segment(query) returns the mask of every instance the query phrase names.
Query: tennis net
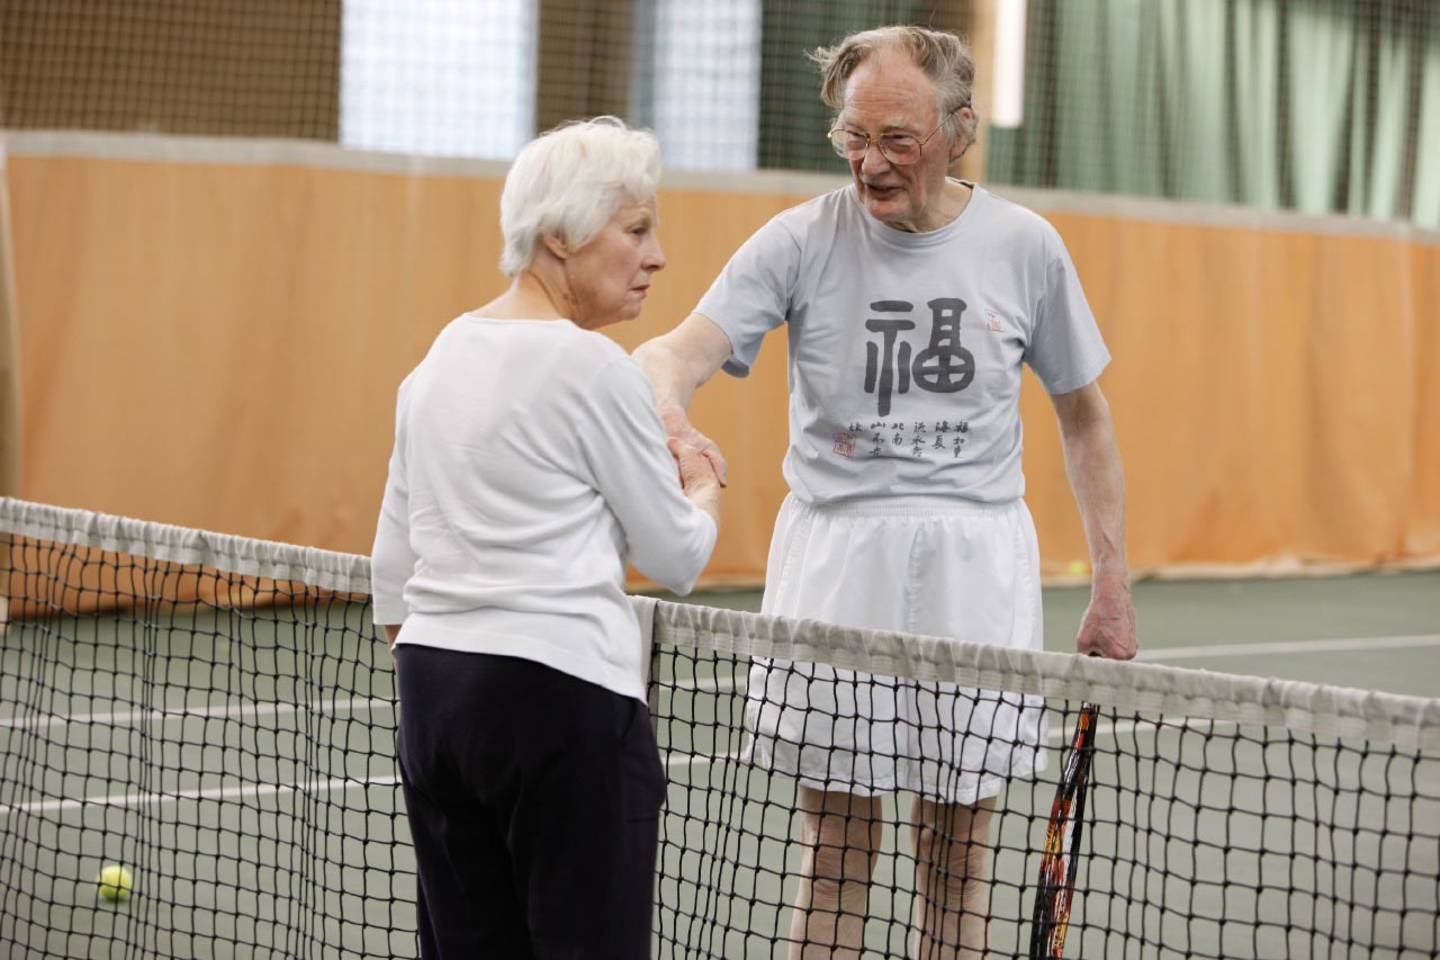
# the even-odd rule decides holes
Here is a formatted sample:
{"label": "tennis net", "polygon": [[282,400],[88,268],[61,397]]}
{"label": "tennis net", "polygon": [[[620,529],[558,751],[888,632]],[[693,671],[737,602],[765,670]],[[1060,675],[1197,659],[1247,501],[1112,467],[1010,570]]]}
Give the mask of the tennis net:
{"label": "tennis net", "polygon": [[[670,785],[659,852],[654,952],[661,957],[785,957],[796,947],[790,921],[808,841],[799,828],[804,783],[835,788],[878,756],[896,770],[911,766],[941,799],[961,798],[973,748],[1001,790],[981,867],[990,879],[965,907],[988,917],[988,956],[1028,956],[1045,827],[1081,703],[1098,704],[1100,716],[1066,955],[1117,957],[1434,957],[1440,949],[1440,701],[865,631],[636,598],[654,642],[649,694]],[[0,947],[17,956],[415,957],[415,874],[393,755],[396,714],[388,653],[370,625],[366,559],[4,499],[0,504],[0,586],[10,610],[0,647]],[[944,883],[925,863],[961,841],[941,828],[917,859],[910,793],[887,794],[859,824],[877,850],[862,926],[866,957],[918,956],[917,882]],[[1039,722],[1039,748],[1030,750],[998,726],[956,744],[940,734],[986,700],[1006,700]],[[877,703],[916,704],[922,722],[886,749],[845,750],[841,730],[860,736]],[[133,892],[118,904],[99,898],[96,878],[105,864],[124,864],[134,875]],[[792,709],[801,690],[813,709]]]}

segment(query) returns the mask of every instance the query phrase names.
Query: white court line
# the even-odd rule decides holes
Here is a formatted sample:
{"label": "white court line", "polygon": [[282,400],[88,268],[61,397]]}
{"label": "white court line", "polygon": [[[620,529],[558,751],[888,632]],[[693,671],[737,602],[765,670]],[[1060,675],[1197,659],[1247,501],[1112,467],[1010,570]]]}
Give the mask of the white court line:
{"label": "white court line", "polygon": [[[401,782],[398,775],[360,779],[316,779],[297,784],[272,784],[246,783],[236,787],[216,787],[178,791],[171,793],[130,793],[80,799],[35,801],[7,806],[0,805],[0,817],[18,813],[33,814],[60,813],[94,807],[116,807],[129,808],[150,806],[163,803],[211,799],[220,800],[244,800],[297,792],[309,794],[374,786],[395,786]],[[689,768],[697,765],[737,760],[741,754],[737,751],[717,756],[683,755],[666,757],[666,769]]]}
{"label": "white court line", "polygon": [[[1147,661],[1194,659],[1198,658],[1262,656],[1292,653],[1323,653],[1440,646],[1440,634],[1417,635],[1178,647],[1142,652],[1139,659]],[[318,792],[374,785],[397,785],[398,776],[360,780],[332,779],[301,784],[251,785],[180,792],[166,795],[132,794],[74,800],[39,801],[0,808],[0,817],[15,812],[53,812],[77,809],[87,806],[133,806],[190,799],[222,799],[276,794],[295,791]],[[124,723],[142,719],[182,719],[187,716],[244,716],[275,715],[316,707],[273,704],[267,706],[211,708],[107,714],[93,714],[30,720],[0,720],[0,728],[25,728],[83,723]],[[701,692],[730,692],[736,689],[734,677],[694,679],[676,688]],[[666,758],[666,769],[737,759],[738,754],[732,753],[717,757],[682,755]],[[333,701],[333,707],[346,710],[388,708],[393,704],[380,699],[353,698]],[[1132,732],[1137,726],[1132,720],[1117,724],[1101,723],[1096,733],[1117,734]],[[1164,725],[1186,727],[1185,721],[1164,721]],[[1049,740],[1054,741],[1062,735],[1051,729]]]}
{"label": "white court line", "polygon": [[187,800],[217,799],[222,800],[254,798],[290,793],[314,793],[374,785],[391,786],[399,783],[398,776],[361,779],[336,778],[311,780],[296,784],[276,784],[246,783],[236,787],[216,787],[178,791],[171,793],[137,793],[78,799],[37,801],[0,807],[0,817],[13,813],[47,813],[71,811],[93,806],[130,808]]}
{"label": "white court line", "polygon": [[734,676],[721,678],[711,677],[677,679],[669,689],[691,692],[732,692],[735,688],[735,681]]}
{"label": "white court line", "polygon": [[1440,634],[1389,636],[1365,638],[1323,639],[1215,645],[1199,645],[1165,648],[1152,651],[1142,650],[1137,659],[1145,661],[1161,661],[1218,657],[1234,657],[1263,656],[1292,653],[1327,653],[1440,646]]}
{"label": "white court line", "polygon": [[[130,793],[80,799],[36,801],[0,807],[0,817],[18,813],[56,813],[79,810],[89,807],[144,807],[162,803],[210,799],[221,800],[254,799],[288,793],[317,793],[373,786],[394,786],[400,783],[399,775],[361,779],[316,779],[297,784],[272,784],[246,783],[236,787],[216,787],[178,791],[171,793]],[[738,759],[741,754],[737,751],[719,756],[680,755],[668,757],[664,766],[670,769]]]}
{"label": "white court line", "polygon": [[25,719],[0,718],[0,729],[45,729],[75,725],[131,725],[145,721],[160,722],[193,718],[249,719],[305,712],[320,715],[393,707],[392,701],[375,698],[348,698],[305,704],[259,703],[241,706],[188,707],[117,712],[77,714]]}
{"label": "white court line", "polygon": [[740,752],[736,751],[717,756],[701,755],[673,755],[667,757],[664,764],[667,770],[675,768],[689,768],[699,765],[720,762],[728,762],[740,759]]}

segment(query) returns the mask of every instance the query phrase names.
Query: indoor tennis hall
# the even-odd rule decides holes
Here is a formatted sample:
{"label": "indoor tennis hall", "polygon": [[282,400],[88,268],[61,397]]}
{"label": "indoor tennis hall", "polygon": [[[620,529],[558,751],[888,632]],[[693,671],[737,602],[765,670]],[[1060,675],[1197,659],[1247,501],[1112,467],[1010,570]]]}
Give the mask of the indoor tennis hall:
{"label": "indoor tennis hall", "polygon": [[[1407,0],[711,0],[250,0],[0,0],[0,954],[30,958],[418,958],[417,871],[395,749],[399,712],[391,656],[373,620],[371,550],[394,432],[396,388],[448,321],[501,293],[499,198],[509,164],[530,139],[566,120],[612,114],[656,133],[663,157],[658,230],[667,260],[638,319],[604,331],[628,351],[684,320],[739,246],[779,212],[851,183],[807,52],[884,23],[920,24],[966,36],[974,57],[977,140],[949,172],[1045,217],[1064,241],[1112,358],[1101,379],[1125,467],[1126,539],[1140,649],[1132,663],[1076,655],[1093,573],[1055,411],[1034,375],[1022,385],[1025,497],[1039,538],[1044,650],[1010,650],[967,638],[867,630],[760,613],[772,527],[787,494],[788,332],[770,336],[747,378],[717,375],[696,393],[689,416],[724,449],[730,469],[718,542],[694,594],[676,598],[633,570],[627,585],[649,650],[647,695],[668,784],[656,863],[652,956],[779,959],[802,955],[791,927],[806,855],[800,784],[774,756],[790,747],[839,775],[873,759],[837,742],[883,699],[925,704],[914,752],[888,758],[930,772],[940,801],[957,802],[961,772],[1017,748],[1001,731],[977,731],[981,759],[953,757],[942,734],[987,701],[1039,718],[1031,769],[1000,765],[983,900],[988,957],[1426,958],[1440,956],[1440,428],[1440,8]],[[921,945],[922,876],[909,791],[882,796],[860,957],[933,959],[971,954]],[[1079,761],[1085,771],[1060,861],[1072,886],[1062,952],[1047,951],[1047,827]],[[804,712],[805,745],[756,733],[789,710],[755,676],[758,663],[807,690],[827,670],[833,702]],[[848,442],[895,458],[931,443],[941,426],[906,417],[897,387],[894,412],[868,419]],[[805,957],[856,955],[810,942]]]}

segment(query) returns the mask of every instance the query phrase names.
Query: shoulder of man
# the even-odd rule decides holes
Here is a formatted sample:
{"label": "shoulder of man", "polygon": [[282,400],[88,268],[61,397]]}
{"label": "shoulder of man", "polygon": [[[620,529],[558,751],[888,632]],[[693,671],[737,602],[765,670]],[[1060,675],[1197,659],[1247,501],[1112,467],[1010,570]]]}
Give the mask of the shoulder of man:
{"label": "shoulder of man", "polygon": [[816,235],[827,236],[835,233],[844,219],[849,203],[846,186],[820,195],[785,209],[774,215],[751,236],[753,242],[782,242],[781,236],[800,249],[805,249],[808,239]]}
{"label": "shoulder of man", "polygon": [[770,220],[769,225],[781,225],[793,234],[803,234],[808,228],[818,225],[832,223],[843,216],[850,202],[848,196],[851,186],[847,185],[819,195],[783,210]]}
{"label": "shoulder of man", "polygon": [[993,237],[1010,239],[1019,244],[1030,244],[1047,247],[1056,244],[1062,244],[1059,233],[1046,217],[1032,208],[982,187],[976,187],[976,196],[985,207],[986,231]]}

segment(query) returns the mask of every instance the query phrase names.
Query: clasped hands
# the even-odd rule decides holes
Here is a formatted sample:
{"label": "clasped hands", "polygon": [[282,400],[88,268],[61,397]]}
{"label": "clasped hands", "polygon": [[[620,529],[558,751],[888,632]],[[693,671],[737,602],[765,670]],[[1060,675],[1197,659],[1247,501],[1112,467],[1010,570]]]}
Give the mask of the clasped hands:
{"label": "clasped hands", "polygon": [[683,408],[673,406],[661,411],[661,418],[667,432],[667,445],[677,464],[683,490],[716,482],[721,488],[727,485],[728,468],[725,459],[717,444],[692,426]]}

